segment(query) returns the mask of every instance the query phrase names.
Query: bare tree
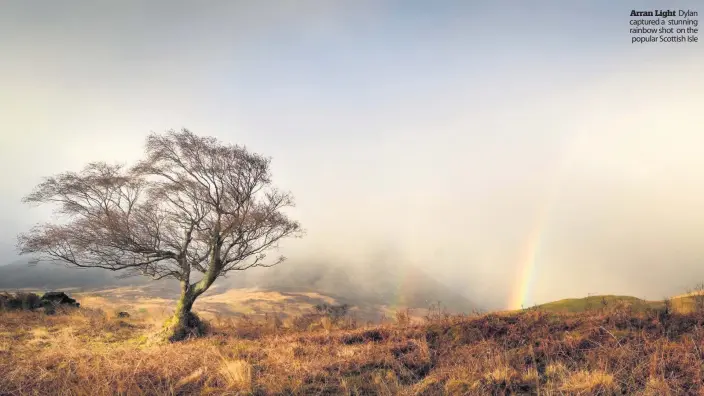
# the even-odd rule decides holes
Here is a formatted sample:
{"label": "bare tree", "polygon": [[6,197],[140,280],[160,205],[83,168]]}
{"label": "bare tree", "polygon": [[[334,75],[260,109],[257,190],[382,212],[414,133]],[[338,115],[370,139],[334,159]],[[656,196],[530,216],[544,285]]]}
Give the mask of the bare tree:
{"label": "bare tree", "polygon": [[180,281],[181,293],[174,316],[166,325],[170,340],[184,339],[199,324],[198,319],[190,312],[194,303],[218,278],[232,271],[240,271],[255,267],[268,267],[283,262],[284,256],[271,261],[265,260],[267,251],[277,248],[280,239],[302,235],[299,223],[288,218],[281,210],[294,205],[292,196],[271,186],[270,159],[247,151],[246,147],[224,144],[213,138],[199,137],[185,129],[178,132],[172,130],[162,135],[152,134],[146,140],[146,158],[132,167],[102,163],[90,163],[79,173],[67,172],[45,179],[23,202],[35,204],[52,203],[58,205],[55,212],[64,217],[57,222],[39,225],[17,238],[21,254],[39,254],[41,259],[64,262],[77,267],[94,267],[145,275],[158,279],[170,277]]}

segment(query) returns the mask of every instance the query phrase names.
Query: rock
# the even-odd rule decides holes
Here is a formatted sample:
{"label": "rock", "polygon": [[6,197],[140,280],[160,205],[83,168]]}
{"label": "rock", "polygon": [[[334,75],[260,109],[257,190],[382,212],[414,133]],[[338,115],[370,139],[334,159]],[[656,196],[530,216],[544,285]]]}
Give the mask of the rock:
{"label": "rock", "polygon": [[123,312],[119,312],[117,315],[118,318],[129,318],[130,316],[130,314],[126,312],[122,311]]}
{"label": "rock", "polygon": [[59,305],[66,305],[73,306],[77,308],[81,305],[76,300],[71,298],[63,292],[46,292],[41,298],[41,300],[44,305],[48,304]]}
{"label": "rock", "polygon": [[134,328],[135,326],[127,322],[123,321],[119,321],[118,323],[119,327],[124,328]]}
{"label": "rock", "polygon": [[42,302],[39,296],[33,293],[18,292],[13,295],[6,292],[0,293],[0,309],[15,310],[30,310],[42,307]]}

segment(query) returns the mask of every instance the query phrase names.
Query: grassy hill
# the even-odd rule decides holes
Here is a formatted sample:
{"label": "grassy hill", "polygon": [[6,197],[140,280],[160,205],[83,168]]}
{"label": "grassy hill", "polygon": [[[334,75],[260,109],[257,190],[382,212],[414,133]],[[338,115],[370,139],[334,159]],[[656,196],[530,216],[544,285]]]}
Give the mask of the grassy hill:
{"label": "grassy hill", "polygon": [[315,262],[286,264],[281,266],[253,271],[245,275],[232,278],[229,283],[234,287],[250,288],[255,287],[265,290],[284,292],[315,292],[330,296],[339,301],[355,305],[398,306],[417,309],[424,309],[434,302],[441,301],[445,308],[454,312],[469,312],[478,307],[475,303],[435,279],[428,273],[419,268],[407,265],[399,265],[392,260],[380,262],[372,261],[363,265],[346,265],[342,263]]}
{"label": "grassy hill", "polygon": [[[583,298],[576,298],[564,299],[540,305],[532,308],[539,311],[558,313],[576,313],[592,311],[607,311],[617,309],[626,308],[638,312],[644,312],[648,310],[655,310],[664,308],[666,304],[664,300],[656,301],[649,301],[630,296],[602,295],[596,295]],[[670,298],[668,303],[673,311],[683,313],[694,311],[697,304],[697,299],[704,301],[704,296],[700,295],[698,298],[696,294],[687,294]]]}
{"label": "grassy hill", "polygon": [[573,313],[582,312],[593,310],[607,309],[614,306],[627,306],[639,311],[642,311],[648,308],[655,308],[662,306],[662,302],[653,302],[644,300],[630,296],[599,295],[582,298],[576,298],[564,299],[536,306],[535,309],[550,312],[569,312]]}
{"label": "grassy hill", "polygon": [[148,340],[160,324],[141,317],[120,318],[98,309],[83,308],[53,316],[33,312],[0,312],[0,395],[60,394],[95,395],[130,394],[156,395],[227,394],[238,395],[321,394],[363,395],[526,394],[612,395],[623,394],[646,395],[701,394],[704,390],[704,354],[699,346],[704,345],[704,313],[666,315],[656,310],[641,312],[630,311],[559,313],[531,310],[510,313],[469,316],[434,315],[424,322],[361,326],[348,322],[337,325],[321,320],[320,325],[303,329],[291,322],[253,321],[212,321],[206,337],[175,344],[154,344]]}
{"label": "grassy hill", "polygon": [[[172,285],[152,282],[134,285],[90,283],[96,287],[70,293],[81,302],[81,308],[52,316],[37,312],[0,311],[0,395],[61,394],[111,395],[117,394],[174,395],[209,394],[257,395],[300,394],[390,395],[499,394],[635,394],[639,395],[704,394],[704,358],[704,309],[696,310],[698,295],[681,295],[665,301],[648,301],[628,296],[595,296],[551,302],[527,310],[479,315],[452,315],[437,311],[421,311],[414,319],[396,315],[395,321],[375,325],[349,316],[335,323],[327,317],[309,316],[313,305],[322,302],[332,304],[343,302],[339,297],[294,286],[312,275],[303,274],[288,280],[285,271],[270,279],[269,288],[244,288],[220,283],[203,295],[193,308],[208,321],[207,336],[175,344],[156,343],[154,336],[173,308],[178,290]],[[383,302],[400,295],[382,289],[394,273],[389,268],[384,281],[362,285],[356,294],[347,294],[361,303],[352,313],[359,319],[385,311]],[[420,301],[421,297],[438,293],[440,285],[426,279],[422,272],[405,273],[405,301]],[[330,270],[314,273],[314,286],[354,287],[351,274]],[[70,286],[70,268],[60,274]],[[117,317],[118,310],[130,312],[129,318]],[[51,279],[43,278],[35,283],[44,285]]]}
{"label": "grassy hill", "polygon": [[[339,304],[338,300],[322,294],[309,292],[278,292],[255,289],[227,289],[215,287],[199,298],[193,309],[202,317],[209,320],[247,316],[258,318],[273,314],[285,318],[310,312],[316,304]],[[111,312],[123,311],[140,318],[165,318],[173,312],[179,291],[166,288],[132,287],[120,287],[84,292],[75,292],[70,295],[77,299],[83,307]],[[377,319],[382,313],[376,309],[364,310],[356,306],[353,311],[361,321]]]}
{"label": "grassy hill", "polygon": [[[390,264],[379,265],[367,274],[357,272],[358,268],[347,268],[341,264],[301,263],[246,271],[227,278],[219,279],[209,291],[196,302],[194,309],[207,317],[252,315],[259,316],[266,314],[277,313],[285,316],[299,314],[322,302],[346,303],[354,307],[353,311],[359,319],[377,321],[383,316],[393,316],[398,309],[411,308],[416,315],[423,315],[432,302],[441,301],[444,307],[453,312],[470,312],[477,306],[418,269]],[[70,291],[84,304],[103,309],[136,312],[152,315],[173,309],[179,290],[178,282],[170,280],[155,281],[142,277],[119,278],[117,273],[100,269],[75,269],[58,264],[40,263],[31,266],[25,260],[0,266],[0,290],[19,290],[43,292],[50,290]],[[399,274],[403,274],[403,287],[398,286]]]}

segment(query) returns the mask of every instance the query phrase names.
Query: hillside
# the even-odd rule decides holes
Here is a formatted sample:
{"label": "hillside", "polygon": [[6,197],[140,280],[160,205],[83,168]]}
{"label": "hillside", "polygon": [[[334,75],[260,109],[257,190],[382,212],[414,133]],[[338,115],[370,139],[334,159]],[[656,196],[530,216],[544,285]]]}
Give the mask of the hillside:
{"label": "hillside", "polygon": [[[219,314],[228,316],[245,314],[258,315],[276,312],[285,316],[299,313],[321,302],[351,304],[360,319],[377,321],[383,316],[392,316],[396,310],[410,308],[417,311],[416,315],[422,315],[430,305],[438,301],[448,310],[454,312],[469,312],[478,307],[470,301],[449,289],[418,269],[385,264],[375,266],[373,274],[363,274],[360,270],[339,265],[317,263],[287,264],[271,268],[260,268],[242,272],[219,280],[196,304],[194,308],[211,316]],[[178,284],[171,280],[155,281],[142,277],[119,278],[119,273],[98,269],[75,269],[58,264],[40,263],[30,266],[26,260],[0,266],[0,290],[67,290],[75,294],[77,298],[97,308],[121,309],[134,312],[146,310],[153,312],[173,309],[179,290]]]}
{"label": "hillside", "polygon": [[268,290],[287,291],[302,291],[317,292],[332,296],[339,300],[353,304],[357,302],[394,307],[426,308],[433,303],[440,301],[445,308],[454,312],[470,312],[478,306],[457,292],[450,289],[419,268],[408,265],[404,266],[387,262],[382,263],[370,262],[365,266],[347,266],[335,263],[312,263],[284,265],[268,269],[259,269],[244,277],[232,278],[232,284],[238,287],[257,287]]}
{"label": "hillside", "polygon": [[22,259],[0,266],[0,290],[31,289],[64,289],[68,288],[85,289],[93,289],[147,284],[148,280],[140,277],[120,278],[117,273],[101,269],[89,268],[69,268],[61,264],[41,262],[31,265],[27,259]]}
{"label": "hillside", "polygon": [[535,309],[551,312],[570,312],[574,313],[607,308],[617,305],[621,305],[628,306],[636,310],[642,311],[646,309],[660,306],[663,302],[653,302],[647,301],[630,296],[599,295],[582,298],[576,298],[564,299],[536,306]]}
{"label": "hillside", "polygon": [[303,330],[293,321],[213,321],[206,337],[167,345],[151,343],[150,338],[160,321],[142,317],[120,318],[100,310],[82,308],[65,314],[51,316],[28,312],[0,312],[0,394],[88,394],[95,395],[126,394],[171,395],[211,394],[302,395],[314,394],[377,395],[511,394],[636,395],[698,394],[704,391],[704,353],[700,346],[704,344],[704,314],[667,314],[660,309],[638,313],[620,310],[607,313],[589,312],[562,314],[534,311],[476,316],[434,316],[424,323],[357,327],[349,321],[336,325],[324,322]]}
{"label": "hillside", "polygon": [[[592,311],[607,311],[617,309],[626,308],[636,312],[644,312],[650,309],[662,309],[665,305],[664,300],[656,301],[649,301],[630,296],[599,295],[582,298],[576,298],[564,299],[536,306],[531,309],[547,312],[560,313],[576,313]],[[668,303],[673,311],[682,313],[686,313],[696,310],[696,299],[704,300],[704,296],[696,297],[696,295],[687,294],[673,297],[669,299]]]}

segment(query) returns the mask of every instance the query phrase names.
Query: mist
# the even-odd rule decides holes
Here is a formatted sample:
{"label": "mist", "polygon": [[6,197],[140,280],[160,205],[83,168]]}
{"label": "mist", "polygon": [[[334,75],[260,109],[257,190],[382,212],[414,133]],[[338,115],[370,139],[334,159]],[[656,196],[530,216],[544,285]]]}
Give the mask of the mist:
{"label": "mist", "polygon": [[[44,176],[80,168],[89,161],[130,162],[140,158],[147,133],[182,127],[271,156],[275,184],[294,193],[298,205],[290,213],[306,228],[307,236],[282,244],[286,271],[302,271],[310,280],[321,265],[348,269],[354,281],[364,285],[379,276],[379,266],[391,267],[400,280],[408,269],[416,267],[453,291],[489,309],[517,308],[516,302],[527,305],[590,294],[620,294],[652,299],[678,294],[704,278],[704,245],[700,242],[704,223],[704,133],[704,80],[701,75],[704,56],[697,45],[631,46],[625,20],[630,6],[596,2],[581,10],[562,4],[550,6],[558,15],[523,18],[524,7],[509,11],[487,5],[472,10],[448,1],[431,10],[416,6],[401,9],[396,2],[366,3],[345,7],[305,1],[301,8],[283,7],[276,11],[224,1],[209,9],[195,9],[179,2],[135,8],[73,2],[45,7],[15,1],[0,18],[0,87],[0,178],[3,182],[0,203],[0,253],[12,262],[15,236],[35,223],[50,220],[50,208],[28,208],[19,202]],[[258,269],[247,275],[265,280],[270,269]]]}

